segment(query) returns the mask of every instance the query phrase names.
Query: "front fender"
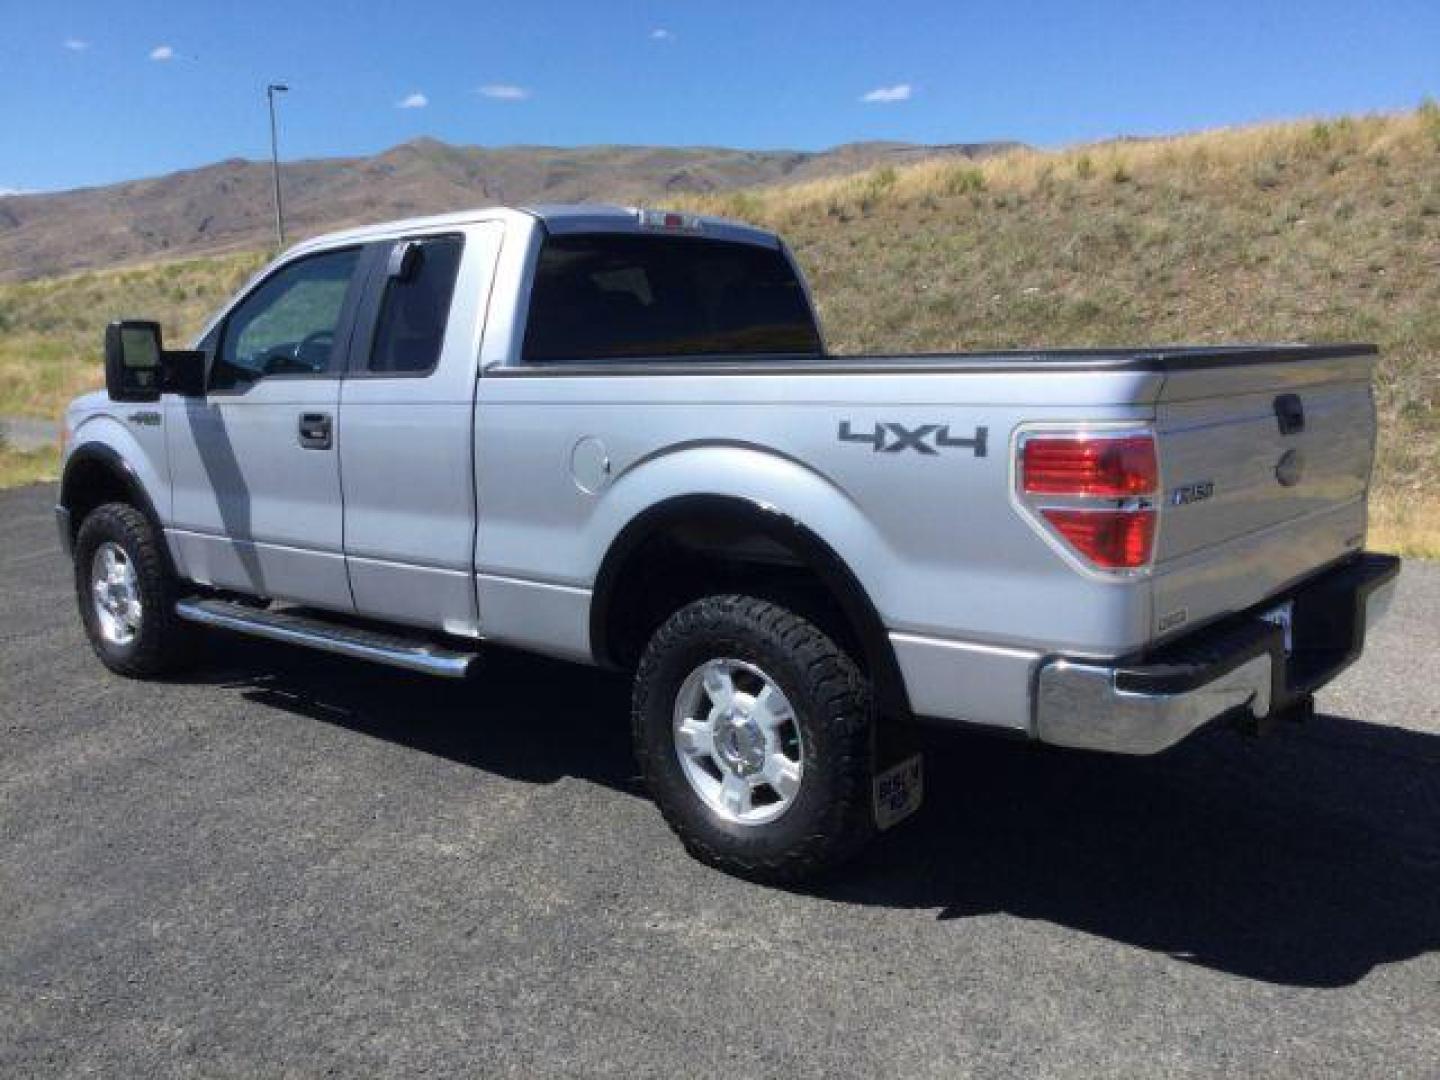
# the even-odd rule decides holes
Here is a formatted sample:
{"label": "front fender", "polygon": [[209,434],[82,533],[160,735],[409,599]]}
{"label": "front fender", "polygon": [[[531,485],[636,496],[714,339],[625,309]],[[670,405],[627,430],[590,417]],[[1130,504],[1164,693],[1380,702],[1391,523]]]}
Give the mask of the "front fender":
{"label": "front fender", "polygon": [[56,510],[62,547],[69,553],[78,530],[89,511],[103,502],[118,498],[128,502],[143,512],[162,536],[168,508],[168,485],[163,478],[163,429],[155,428],[160,448],[147,448],[120,421],[105,415],[84,417],[73,427],[64,459]]}
{"label": "front fender", "polygon": [[74,476],[77,462],[101,460],[118,471],[135,490],[136,495],[146,503],[145,509],[162,527],[168,520],[169,505],[165,495],[168,490],[167,472],[165,468],[163,427],[147,428],[145,437],[137,437],[126,424],[107,413],[85,417],[75,426],[64,464],[61,499],[64,506],[69,479]]}

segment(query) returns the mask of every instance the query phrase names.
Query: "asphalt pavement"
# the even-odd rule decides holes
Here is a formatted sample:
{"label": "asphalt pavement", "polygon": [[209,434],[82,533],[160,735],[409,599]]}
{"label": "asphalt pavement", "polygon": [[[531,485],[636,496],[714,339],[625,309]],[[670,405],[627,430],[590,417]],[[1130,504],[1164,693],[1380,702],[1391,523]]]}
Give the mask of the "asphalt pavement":
{"label": "asphalt pavement", "polygon": [[1361,663],[1321,696],[1321,716],[1258,740],[1209,729],[1157,759],[1114,759],[972,736],[930,740],[925,809],[832,883],[799,892],[749,885],[704,868],[686,857],[639,786],[627,746],[627,685],[600,673],[497,651],[474,684],[458,685],[237,639],[215,639],[207,665],[183,679],[146,685],[108,675],[84,644],[50,515],[53,487],[0,495],[0,1075],[207,1076],[241,1075],[1006,1076],[1437,1076],[1440,1066],[1440,565],[1407,565],[1395,607]]}

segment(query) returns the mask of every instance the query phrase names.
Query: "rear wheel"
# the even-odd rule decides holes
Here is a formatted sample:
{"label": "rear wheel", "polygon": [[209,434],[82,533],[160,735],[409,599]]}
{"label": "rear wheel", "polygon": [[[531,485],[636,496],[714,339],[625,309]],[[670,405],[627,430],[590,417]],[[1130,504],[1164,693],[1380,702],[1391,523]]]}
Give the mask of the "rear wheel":
{"label": "rear wheel", "polygon": [[869,684],[852,659],[816,626],[777,604],[745,596],[717,596],[698,601],[678,611],[656,632],[643,655],[636,678],[632,720],[637,757],[652,794],[667,821],[694,856],[727,872],[763,880],[792,881],[818,874],[854,853],[874,831],[870,807],[872,708]]}
{"label": "rear wheel", "polygon": [[173,612],[180,588],[165,559],[160,536],[145,515],[126,503],[109,503],[95,509],[82,523],[75,544],[75,586],[82,621],[94,652],[109,669],[127,677],[152,677],[179,670],[194,661],[198,632],[182,623]]}

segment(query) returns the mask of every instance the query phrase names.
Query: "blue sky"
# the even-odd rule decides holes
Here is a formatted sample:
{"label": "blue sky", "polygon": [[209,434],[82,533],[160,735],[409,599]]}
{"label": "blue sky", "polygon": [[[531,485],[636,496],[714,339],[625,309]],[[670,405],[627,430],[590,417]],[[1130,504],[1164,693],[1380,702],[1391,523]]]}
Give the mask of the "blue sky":
{"label": "blue sky", "polygon": [[231,157],[268,155],[263,85],[273,79],[293,86],[281,105],[283,158],[371,153],[420,135],[488,145],[622,143],[818,148],[863,138],[947,142],[1011,138],[1049,146],[1120,134],[1155,134],[1269,118],[1407,108],[1440,93],[1440,0],[1168,0],[1008,0],[587,0],[465,0],[453,3],[322,4],[312,0],[0,2],[0,189],[58,189],[151,175]]}

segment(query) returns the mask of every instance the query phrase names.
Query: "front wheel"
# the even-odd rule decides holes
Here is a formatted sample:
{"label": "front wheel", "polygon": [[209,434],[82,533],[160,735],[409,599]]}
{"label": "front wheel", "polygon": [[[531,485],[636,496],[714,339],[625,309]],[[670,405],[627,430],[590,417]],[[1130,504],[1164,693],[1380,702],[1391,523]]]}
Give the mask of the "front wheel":
{"label": "front wheel", "polygon": [[144,514],[128,504],[112,503],[100,506],[86,517],[78,532],[75,547],[75,586],[82,621],[93,650],[105,665],[120,675],[138,678],[153,677],[181,669],[194,659],[198,633],[181,622],[173,612],[180,589],[164,557],[163,540]]}
{"label": "front wheel", "polygon": [[636,677],[632,719],[636,753],[642,772],[664,817],[695,857],[730,873],[761,880],[793,881],[819,874],[852,854],[874,833],[870,796],[873,709],[868,681],[850,657],[815,625],[777,604],[745,596],[716,596],[694,602],[667,619],[646,647]]}

